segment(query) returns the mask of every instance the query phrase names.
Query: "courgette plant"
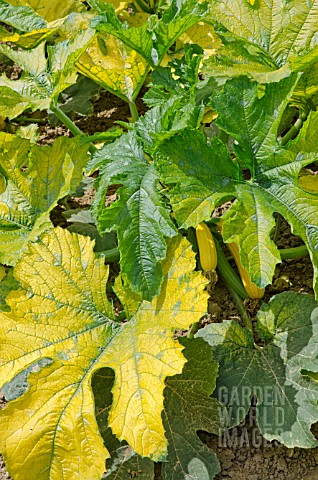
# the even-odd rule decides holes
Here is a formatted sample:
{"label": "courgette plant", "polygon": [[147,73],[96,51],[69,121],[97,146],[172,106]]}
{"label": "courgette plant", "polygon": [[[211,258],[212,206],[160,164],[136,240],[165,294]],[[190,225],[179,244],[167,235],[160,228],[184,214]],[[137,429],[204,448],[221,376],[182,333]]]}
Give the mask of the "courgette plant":
{"label": "courgette plant", "polygon": [[[0,0],[0,52],[22,68],[20,79],[0,78],[0,114],[9,121],[38,109],[52,112],[68,127],[73,136],[57,138],[51,146],[38,146],[36,126],[22,127],[14,134],[0,131],[0,380],[9,404],[0,412],[1,429],[0,448],[13,480],[45,480],[154,478],[154,462],[160,462],[163,480],[212,479],[220,470],[216,455],[197,436],[198,429],[217,434],[243,420],[253,397],[257,397],[258,425],[266,440],[276,439],[290,447],[312,448],[318,444],[310,429],[318,419],[317,303],[314,296],[291,292],[280,294],[261,306],[255,322],[249,316],[242,301],[249,293],[224,254],[224,245],[235,245],[235,256],[244,279],[259,293],[272,283],[276,265],[286,259],[309,254],[314,270],[313,291],[318,294],[318,191],[313,170],[318,159],[317,128],[317,34],[318,0],[257,0],[196,2],[189,0],[120,2],[99,0],[59,2]],[[61,94],[76,83],[79,72],[126,101],[131,110],[132,123],[119,122],[123,128],[86,136],[59,106]],[[218,261],[217,270],[237,304],[246,327],[233,320],[200,328],[200,319],[207,313],[207,279],[201,273],[194,232],[201,224],[211,245],[213,233]],[[96,194],[89,212],[65,212],[77,229],[54,228],[49,215],[59,201],[88,184],[94,173]],[[304,244],[292,249],[278,249],[276,243],[281,216]],[[143,98],[149,110],[140,118],[134,101],[144,84],[149,88]],[[215,209],[230,200],[230,208],[217,220]],[[105,202],[110,187],[116,190],[116,200],[106,207]],[[187,338],[178,338],[175,331],[188,331]],[[213,268],[202,259],[202,268]]]}

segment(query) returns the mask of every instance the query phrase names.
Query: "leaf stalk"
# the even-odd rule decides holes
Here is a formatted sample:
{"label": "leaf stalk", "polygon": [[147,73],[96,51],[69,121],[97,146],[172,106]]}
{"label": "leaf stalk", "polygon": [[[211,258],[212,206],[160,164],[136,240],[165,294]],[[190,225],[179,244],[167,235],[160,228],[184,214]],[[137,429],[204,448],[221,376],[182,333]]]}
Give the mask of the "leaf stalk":
{"label": "leaf stalk", "polygon": [[[83,136],[84,134],[67,115],[58,107],[52,104],[50,107],[51,110],[56,116],[70,131],[74,136],[79,136],[77,135]],[[89,147],[89,149],[90,153],[94,153],[97,149],[92,143]]]}
{"label": "leaf stalk", "polygon": [[131,114],[133,121],[133,122],[137,122],[139,119],[139,115],[138,110],[136,104],[133,100],[129,100],[129,106]]}

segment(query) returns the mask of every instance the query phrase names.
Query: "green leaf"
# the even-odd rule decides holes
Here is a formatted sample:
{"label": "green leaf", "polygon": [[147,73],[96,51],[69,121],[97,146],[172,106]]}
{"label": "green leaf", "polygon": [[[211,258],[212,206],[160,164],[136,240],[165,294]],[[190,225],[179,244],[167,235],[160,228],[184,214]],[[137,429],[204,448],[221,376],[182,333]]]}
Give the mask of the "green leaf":
{"label": "green leaf", "polygon": [[116,380],[112,390],[113,402],[109,414],[108,424],[119,440],[126,440],[138,455],[158,460],[166,454],[167,444],[161,417],[165,378],[181,373],[186,360],[182,353],[183,348],[174,338],[174,329],[186,329],[203,315],[206,309],[207,295],[204,291],[206,280],[199,272],[194,272],[195,258],[190,245],[183,237],[179,236],[169,243],[168,255],[163,265],[164,283],[160,294],[151,303],[143,301],[129,322],[119,323],[115,321],[111,305],[105,296],[108,269],[102,260],[94,257],[92,240],[58,228],[41,236],[41,241],[29,245],[29,249],[15,268],[15,275],[22,287],[8,296],[7,301],[12,311],[0,314],[0,335],[5,354],[0,361],[0,377],[3,383],[11,381],[19,372],[40,359],[52,359],[51,363],[39,372],[31,374],[28,379],[30,387],[25,394],[0,412],[2,430],[0,446],[10,473],[17,480],[24,480],[26,470],[30,480],[70,480],[75,477],[99,480],[104,472],[105,457],[109,455],[99,434],[94,412],[94,401],[91,389],[91,376],[101,368],[108,367],[114,370]]}
{"label": "green leaf", "polygon": [[196,105],[194,97],[189,94],[183,95],[174,95],[167,99],[165,103],[160,102],[160,104],[148,111],[133,125],[137,136],[144,146],[145,151],[151,155],[153,154],[157,147],[177,132],[182,130],[187,127],[194,128],[198,128],[204,112],[204,105]]}
{"label": "green leaf", "polygon": [[[262,83],[277,82],[286,77],[293,71],[304,71],[304,79],[310,79],[312,86],[306,85],[307,92],[313,87],[313,91],[318,90],[317,82],[311,75],[312,65],[317,64],[318,58],[317,42],[315,36],[318,11],[318,4],[316,0],[309,2],[303,2],[303,0],[292,0],[287,2],[280,0],[274,0],[270,3],[265,0],[258,0],[253,6],[247,1],[233,0],[212,0],[211,19],[217,26],[217,31],[221,37],[224,46],[218,50],[216,55],[209,58],[202,70],[204,75],[217,78],[221,81],[239,75],[247,75]],[[304,96],[304,88],[294,91],[298,95]]]}
{"label": "green leaf", "polygon": [[23,5],[17,6],[19,5],[14,6],[4,0],[0,0],[0,21],[5,23],[21,31],[26,32],[31,32],[34,30],[46,29],[47,24],[43,18],[39,15],[34,12],[30,7]]}
{"label": "green leaf", "polygon": [[221,403],[210,397],[215,388],[218,369],[218,365],[212,357],[210,347],[201,340],[178,339],[185,348],[183,352],[187,360],[182,373],[166,380],[163,420],[168,440],[168,462],[162,463],[162,475],[164,480],[175,480],[191,478],[201,480],[211,480],[220,470],[219,463],[214,452],[201,442],[197,434],[198,429],[212,433],[219,434],[225,423],[226,411]]}
{"label": "green leaf", "polygon": [[284,112],[298,80],[295,75],[278,83],[273,83],[265,86],[264,95],[260,99],[258,93],[258,84],[244,77],[227,82],[222,91],[215,91],[211,98],[211,106],[219,115],[215,122],[217,126],[232,136],[239,143],[235,148],[235,152],[243,168],[250,169],[252,177],[266,168],[266,163],[273,162],[271,153],[273,148],[277,147],[277,133]]}
{"label": "green leaf", "polygon": [[79,138],[70,139],[65,137],[60,137],[50,146],[40,147],[35,145],[30,141],[10,134],[0,133],[1,170],[7,181],[7,186],[5,190],[0,196],[0,261],[13,266],[30,240],[35,239],[42,231],[51,226],[49,218],[49,213],[56,204],[58,200],[72,191],[82,178],[82,171],[87,161],[87,145],[81,145]]}
{"label": "green leaf", "polygon": [[203,57],[203,49],[197,45],[186,45],[185,50],[185,55],[180,59],[175,59],[169,63],[168,67],[157,67],[151,75],[152,81],[152,88],[147,91],[143,99],[149,106],[153,106],[165,104],[172,95],[183,96],[196,93],[194,92],[199,81],[199,69],[201,61]]}
{"label": "green leaf", "polygon": [[209,219],[214,208],[224,199],[232,195],[235,181],[240,182],[241,176],[238,166],[234,164],[224,144],[216,138],[211,138],[211,146],[207,145],[201,133],[186,129],[178,135],[160,145],[155,152],[155,164],[160,174],[163,183],[169,187],[168,195],[177,221],[180,228],[194,227],[203,221]]}
{"label": "green leaf", "polygon": [[3,42],[10,42],[24,48],[32,48],[36,46],[41,42],[53,36],[58,30],[57,26],[48,26],[44,19],[35,13],[32,9],[27,6],[14,6],[4,0],[0,0],[0,21],[13,27],[18,30],[11,33],[6,29],[1,30],[0,35],[0,40]]}
{"label": "green leaf", "polygon": [[257,329],[264,346],[255,345],[252,336],[248,330],[244,329],[235,321],[226,321],[221,324],[210,324],[195,335],[203,338],[212,346],[213,354],[220,365],[219,376],[217,383],[219,399],[224,401],[229,408],[229,426],[237,425],[247,415],[253,395],[257,397],[257,421],[262,435],[268,440],[276,439],[288,447],[296,447],[309,448],[317,445],[317,441],[310,430],[311,425],[317,421],[318,417],[317,403],[318,399],[318,385],[310,377],[303,374],[303,370],[318,371],[316,327],[318,322],[317,311],[318,304],[311,296],[292,292],[286,292],[272,298],[268,306],[264,304],[258,314]]}
{"label": "green leaf", "polygon": [[153,63],[152,56],[151,58],[153,45],[151,30],[155,24],[156,18],[155,16],[150,17],[148,21],[144,23],[141,27],[136,27],[128,28],[127,24],[120,21],[116,15],[114,7],[106,2],[103,8],[104,13],[94,18],[91,22],[92,27],[101,32],[110,34],[116,37],[131,49],[136,51],[146,59],[148,63]]}
{"label": "green leaf", "polygon": [[108,33],[119,38],[126,45],[140,54],[151,65],[159,65],[162,59],[171,45],[175,42],[178,37],[196,23],[201,20],[207,11],[207,3],[199,3],[193,0],[172,0],[171,4],[158,22],[157,16],[151,16],[146,24],[139,27],[128,28],[127,24],[121,23],[115,14],[114,8],[111,6],[105,7],[105,13],[95,18],[91,23],[92,27],[98,31]]}
{"label": "green leaf", "polygon": [[[241,262],[251,277],[252,282],[262,288],[271,283],[276,264],[280,261],[278,249],[269,236],[274,224],[273,212],[279,212],[290,224],[295,235],[299,235],[307,246],[314,266],[314,288],[317,296],[318,292],[318,196],[303,190],[298,183],[299,172],[306,166],[317,159],[317,148],[313,146],[314,140],[304,148],[305,141],[301,140],[289,149],[280,147],[277,138],[277,130],[289,96],[297,79],[291,78],[266,86],[263,98],[258,98],[258,85],[244,78],[238,78],[227,82],[222,92],[216,92],[211,104],[220,114],[216,123],[239,143],[235,147],[236,159],[234,164],[221,141],[211,138],[211,147],[207,146],[204,138],[198,133],[188,131],[167,141],[156,150],[155,163],[164,184],[170,187],[169,198],[175,213],[175,217],[180,226],[195,226],[202,221],[210,218],[212,209],[226,198],[236,197],[238,199],[230,208],[224,218],[222,233],[225,242],[235,242],[239,243]],[[313,140],[316,122],[310,126],[316,117],[312,115],[305,126]],[[243,180],[243,175],[239,171],[238,162],[244,168],[250,168],[251,180]]]}
{"label": "green leaf", "polygon": [[[158,176],[154,166],[149,164],[145,158],[141,149],[137,142],[133,133],[129,133],[110,145],[105,146],[93,157],[94,167],[100,169],[100,176],[97,182],[97,191],[93,205],[93,211],[100,233],[117,230],[122,270],[126,275],[132,289],[145,299],[150,300],[158,293],[163,279],[163,275],[160,262],[165,258],[167,249],[165,238],[176,236],[176,230],[158,189]],[[105,198],[109,184],[119,184],[124,185],[117,190],[119,198],[105,209]],[[89,168],[93,165],[91,161]]]}
{"label": "green leaf", "polygon": [[10,309],[5,300],[7,296],[12,290],[16,290],[19,286],[19,283],[14,279],[13,274],[13,270],[9,270],[9,271],[10,272],[6,273],[3,266],[1,266],[1,277],[3,274],[3,276],[0,283],[0,312],[9,311]]}
{"label": "green leaf", "polygon": [[40,109],[48,109],[52,101],[56,101],[60,93],[68,87],[76,82],[77,75],[75,70],[74,65],[78,59],[86,49],[93,39],[93,30],[87,29],[78,33],[72,40],[68,40],[61,42],[54,46],[48,47],[48,60],[45,48],[45,41],[31,51],[23,50],[15,50],[4,44],[0,44],[0,52],[4,54],[20,66],[23,70],[23,74],[19,80],[9,80],[5,75],[0,78],[0,114],[8,117],[11,119],[22,113],[25,109],[30,108],[33,110]]}
{"label": "green leaf", "polygon": [[212,0],[212,7],[211,9],[212,17],[219,22],[229,31],[239,37],[247,39],[251,42],[259,46],[273,57],[278,65],[284,64],[289,55],[295,53],[300,54],[308,51],[316,45],[315,32],[316,19],[318,12],[318,4],[316,0],[309,2],[304,2],[301,0],[292,0],[287,2],[280,0],[274,0],[269,3],[264,0],[258,0],[253,7],[247,2],[242,2],[239,0]]}

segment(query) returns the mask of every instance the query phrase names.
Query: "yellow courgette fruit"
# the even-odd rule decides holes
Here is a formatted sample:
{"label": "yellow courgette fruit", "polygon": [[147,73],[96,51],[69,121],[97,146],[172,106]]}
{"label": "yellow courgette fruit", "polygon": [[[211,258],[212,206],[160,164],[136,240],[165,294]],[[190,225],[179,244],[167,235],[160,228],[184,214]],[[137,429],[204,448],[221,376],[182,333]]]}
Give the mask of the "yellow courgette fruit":
{"label": "yellow courgette fruit", "polygon": [[235,261],[241,277],[243,284],[248,295],[252,299],[260,299],[264,297],[265,289],[257,287],[256,283],[251,282],[250,277],[245,269],[242,265],[240,259],[239,252],[239,248],[237,243],[225,243],[232,254]]}
{"label": "yellow courgette fruit", "polygon": [[196,236],[198,244],[200,258],[200,262],[203,269],[205,271],[215,270],[217,265],[217,254],[214,242],[213,237],[209,228],[205,223],[200,223],[196,228]]}

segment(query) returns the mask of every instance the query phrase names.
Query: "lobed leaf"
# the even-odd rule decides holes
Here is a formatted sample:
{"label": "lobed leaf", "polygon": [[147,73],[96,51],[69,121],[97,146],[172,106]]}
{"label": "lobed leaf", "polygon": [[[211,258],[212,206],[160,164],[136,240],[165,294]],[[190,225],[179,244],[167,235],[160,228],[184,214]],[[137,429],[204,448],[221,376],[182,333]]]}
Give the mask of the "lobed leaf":
{"label": "lobed leaf", "polygon": [[[220,471],[219,463],[214,452],[201,442],[197,434],[198,429],[216,433],[222,428],[226,418],[224,406],[210,396],[215,388],[218,367],[211,354],[211,348],[202,339],[190,340],[183,338],[179,340],[184,347],[183,353],[187,360],[182,373],[166,379],[164,397],[163,421],[168,442],[168,456],[161,466],[161,474],[164,480],[187,479],[189,475],[202,480],[210,480]],[[109,391],[115,377],[110,369],[102,369],[93,376],[92,385],[96,401],[96,413],[98,424],[106,445],[110,451],[112,459],[109,469],[102,478],[129,480],[131,472],[139,473],[138,478],[148,480],[154,476],[154,464],[146,458],[142,458],[134,452],[130,446],[116,439],[107,425],[108,411],[112,401],[111,396],[106,397],[104,393]]]}
{"label": "lobed leaf", "polygon": [[179,1],[173,0],[168,9],[167,8],[159,22],[156,16],[151,16],[147,23],[139,27],[135,27],[127,28],[126,24],[120,22],[111,6],[105,7],[105,13],[95,18],[91,24],[98,31],[108,33],[118,38],[126,45],[141,55],[152,66],[160,64],[169,47],[174,43],[179,36],[200,20],[207,12],[207,3],[199,3],[193,0],[183,0]]}
{"label": "lobed leaf", "polygon": [[[292,77],[267,86],[263,96],[259,99],[257,84],[244,78],[234,79],[227,83],[221,92],[216,91],[211,104],[220,114],[216,123],[238,142],[234,149],[237,157],[234,164],[222,142],[212,138],[210,148],[206,143],[205,139],[197,132],[186,131],[177,137],[172,138],[156,149],[155,163],[164,184],[170,187],[169,196],[178,224],[185,227],[194,226],[201,222],[210,218],[211,212],[216,206],[227,198],[235,197],[238,199],[230,208],[224,218],[222,233],[225,242],[238,242],[240,249],[240,255],[243,266],[249,273],[253,282],[262,288],[271,282],[276,264],[280,261],[279,252],[269,235],[274,225],[273,213],[278,212],[288,221],[294,234],[299,235],[307,246],[314,266],[314,290],[318,294],[318,258],[317,254],[318,230],[318,197],[302,189],[298,181],[299,172],[304,167],[317,159],[317,150],[314,141],[316,122],[315,114],[311,115],[304,127],[304,132],[294,144],[285,148],[280,147],[277,140],[278,127],[287,103],[287,99],[292,93],[298,78]],[[238,164],[243,168],[250,168],[251,180],[244,180]],[[310,143],[304,140],[305,136],[311,138]]]}
{"label": "lobed leaf", "polygon": [[195,266],[195,258],[189,243],[180,236],[170,242],[167,257],[163,265],[164,281],[160,294],[150,302],[143,301],[129,322],[122,324],[115,321],[111,305],[106,297],[107,268],[102,260],[94,257],[92,240],[58,228],[40,237],[41,241],[29,245],[29,250],[17,264],[14,274],[23,287],[10,293],[7,299],[11,312],[1,314],[0,330],[1,340],[0,375],[2,382],[8,382],[29,365],[41,359],[51,359],[51,363],[42,370],[29,376],[30,388],[25,394],[0,412],[2,432],[0,445],[10,473],[17,480],[24,479],[27,470],[30,480],[58,480],[62,477],[69,480],[75,476],[99,480],[104,471],[105,457],[109,455],[98,432],[94,411],[94,403],[91,387],[91,375],[100,368],[108,367],[114,370],[116,380],[112,391],[113,402],[109,415],[109,425],[119,440],[126,440],[139,455],[157,460],[166,455],[167,443],[161,418],[165,377],[180,373],[186,361],[182,353],[183,348],[174,338],[174,329],[186,329],[203,315],[206,309],[207,294],[203,290],[207,282],[199,272],[192,272]]}
{"label": "lobed leaf", "polygon": [[210,397],[215,388],[216,379],[218,374],[218,366],[211,354],[211,349],[207,349],[203,342],[184,338],[179,340],[185,347],[184,354],[187,360],[182,373],[166,379],[165,397],[163,419],[168,441],[168,462],[162,463],[162,475],[164,480],[175,480],[191,478],[197,478],[201,480],[210,480],[221,470],[215,453],[199,440],[197,432],[203,430],[215,434],[219,434],[223,427],[226,419],[226,411],[223,405]]}
{"label": "lobed leaf", "polygon": [[[93,159],[94,167],[100,169],[100,177],[97,182],[97,192],[93,206],[93,212],[101,233],[113,230],[117,230],[119,248],[121,256],[121,266],[133,290],[141,295],[145,300],[151,300],[159,291],[163,278],[161,262],[165,257],[167,249],[165,238],[175,236],[177,232],[166,208],[158,188],[158,176],[154,167],[148,163],[133,133],[122,137],[112,144],[99,151]],[[119,199],[105,209],[105,200],[107,189],[110,184],[118,184],[122,185],[117,192]],[[89,167],[93,166],[91,161]]]}
{"label": "lobed leaf", "polygon": [[92,41],[94,34],[92,30],[87,29],[76,34],[72,40],[68,40],[61,42],[54,46],[48,47],[48,60],[45,48],[45,42],[43,42],[35,48],[30,51],[26,50],[15,50],[5,44],[0,44],[0,52],[4,54],[20,66],[23,70],[23,74],[19,80],[9,80],[4,74],[0,79],[0,114],[8,117],[11,119],[22,113],[25,109],[30,108],[33,110],[40,109],[48,109],[52,101],[56,101],[60,93],[69,86],[75,83],[77,77],[74,65]]}
{"label": "lobed leaf", "polygon": [[115,37],[109,36],[106,41],[101,37],[97,36],[93,41],[86,51],[79,59],[76,65],[77,70],[111,92],[127,101],[134,100],[143,84],[148,73],[148,65],[145,59],[135,51],[128,47],[122,44],[122,42]]}
{"label": "lobed leaf", "polygon": [[73,12],[80,12],[85,10],[82,0],[69,0],[66,2],[61,2],[58,0],[53,0],[49,2],[45,0],[9,0],[8,4],[9,3],[15,7],[28,7],[48,22],[52,22],[65,17]]}
{"label": "lobed leaf", "polygon": [[296,71],[304,72],[303,80],[293,94],[298,96],[311,95],[317,91],[316,79],[311,74],[313,66],[317,67],[318,59],[317,41],[315,34],[317,26],[318,4],[317,0],[310,2],[299,0],[286,1],[282,0],[274,0],[270,2],[260,0],[253,5],[237,0],[212,0],[211,19],[215,24],[223,42],[223,46],[219,49],[216,55],[209,58],[202,70],[206,76],[218,78],[221,82],[239,75],[246,75],[253,78],[262,83],[277,82]]}
{"label": "lobed leaf", "polygon": [[318,384],[303,372],[307,370],[316,372],[318,368],[316,342],[316,328],[318,320],[318,304],[311,296],[292,292],[286,292],[272,298],[268,305],[263,304],[258,314],[257,329],[264,346],[255,345],[251,333],[234,321],[226,321],[221,324],[212,324],[199,331],[196,336],[204,339],[212,346],[213,354],[220,365],[219,377],[217,383],[219,398],[229,407],[229,427],[236,425],[242,421],[247,413],[253,396],[257,397],[257,421],[262,435],[268,440],[276,439],[289,448],[296,447],[309,448],[317,445],[317,441],[310,430],[311,425],[318,420],[317,404],[318,396]]}
{"label": "lobed leaf", "polygon": [[[26,247],[28,241],[34,239],[46,229],[52,226],[48,215],[59,199],[65,196],[79,184],[82,178],[82,171],[87,161],[87,145],[81,145],[81,141],[77,138],[69,139],[65,137],[60,137],[50,146],[40,147],[35,145],[29,140],[0,132],[0,150],[2,157],[0,170],[6,179],[6,187],[0,196],[0,262],[13,266]],[[54,164],[52,164],[51,158],[54,158]]]}

